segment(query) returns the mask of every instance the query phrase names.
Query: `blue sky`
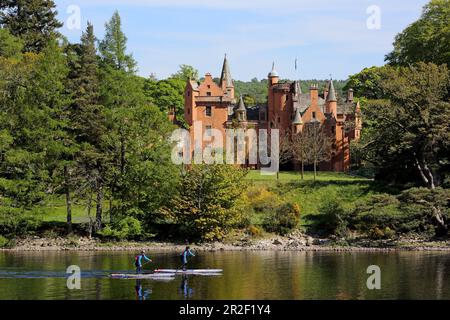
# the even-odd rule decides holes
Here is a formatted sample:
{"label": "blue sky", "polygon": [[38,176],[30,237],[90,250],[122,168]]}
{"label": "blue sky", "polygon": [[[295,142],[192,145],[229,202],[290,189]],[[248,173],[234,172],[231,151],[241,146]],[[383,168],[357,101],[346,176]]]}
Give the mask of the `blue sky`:
{"label": "blue sky", "polygon": [[[67,27],[71,13],[67,10],[74,5],[80,9],[81,29],[85,28],[87,21],[92,22],[98,39],[103,37],[105,23],[117,8],[122,18],[123,29],[128,38],[128,49],[138,62],[139,74],[143,76],[155,73],[158,78],[164,78],[176,72],[179,64],[189,64],[197,68],[202,75],[208,72],[219,77],[224,54],[228,55],[233,78],[241,80],[260,79],[266,77],[274,60],[278,72],[282,78],[297,79],[326,79],[331,75],[335,79],[344,79],[365,67],[384,64],[384,55],[391,51],[394,37],[408,25],[418,19],[427,0],[244,0],[56,0],[59,19],[66,24],[61,31],[71,42],[78,42],[82,30]],[[381,29],[368,29],[366,23],[370,16],[366,10],[371,4],[380,7]],[[298,60],[298,71],[294,68],[296,56]]]}

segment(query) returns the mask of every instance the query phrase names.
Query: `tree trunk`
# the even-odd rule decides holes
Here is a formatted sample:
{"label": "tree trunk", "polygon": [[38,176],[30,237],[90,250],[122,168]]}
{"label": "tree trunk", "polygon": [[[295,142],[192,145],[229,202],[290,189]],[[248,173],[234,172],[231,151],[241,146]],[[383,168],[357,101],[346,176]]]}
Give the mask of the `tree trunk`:
{"label": "tree trunk", "polygon": [[448,228],[445,222],[445,220],[439,207],[433,206],[432,205],[432,209],[434,214],[433,218],[436,220],[437,224],[436,235],[438,236],[442,236],[447,234],[448,232]]}
{"label": "tree trunk", "polygon": [[305,161],[301,160],[301,180],[304,180],[304,162]]}
{"label": "tree trunk", "polygon": [[314,161],[314,182],[316,181],[316,177],[317,173],[316,175],[317,169],[317,163],[318,162]]}
{"label": "tree trunk", "polygon": [[103,207],[103,186],[101,180],[101,178],[97,178],[97,194],[96,213],[96,228],[97,230],[101,230],[102,226],[102,217],[103,211],[102,213]]}
{"label": "tree trunk", "polygon": [[277,175],[277,180],[279,180],[279,171],[277,171],[276,177]]}
{"label": "tree trunk", "polygon": [[73,230],[72,225],[72,207],[70,191],[69,177],[68,168],[67,166],[64,166],[65,193],[66,197],[66,201],[67,219],[67,223],[68,235],[72,234]]}

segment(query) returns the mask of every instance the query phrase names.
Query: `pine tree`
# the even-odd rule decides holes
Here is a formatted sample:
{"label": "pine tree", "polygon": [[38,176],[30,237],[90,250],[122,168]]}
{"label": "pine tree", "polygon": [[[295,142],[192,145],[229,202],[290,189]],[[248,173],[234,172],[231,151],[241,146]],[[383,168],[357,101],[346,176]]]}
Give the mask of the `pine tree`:
{"label": "pine tree", "polygon": [[115,69],[133,73],[135,71],[136,63],[132,56],[132,55],[126,53],[126,48],[127,38],[121,28],[121,19],[118,11],[115,11],[110,21],[105,24],[106,31],[105,38],[100,43],[99,48],[104,62]]}
{"label": "pine tree", "polygon": [[95,222],[95,226],[97,230],[101,229],[103,210],[102,204],[104,195],[104,174],[107,166],[102,143],[106,128],[106,121],[104,107],[99,103],[100,95],[99,61],[95,44],[96,40],[92,24],[88,23],[87,29],[82,35],[81,40],[81,44],[72,45],[69,50],[71,58],[71,73],[69,77],[68,85],[73,97],[73,102],[69,110],[70,115],[71,129],[77,144],[81,147],[77,155],[73,178],[77,181],[73,184],[78,186],[76,191],[78,195],[90,198],[92,193],[96,193],[97,203],[97,209]]}
{"label": "pine tree", "polygon": [[63,25],[56,19],[57,13],[54,1],[50,0],[2,0],[0,4],[0,26],[9,30],[12,35],[20,37],[24,42],[24,51],[35,52],[41,52],[46,45],[53,39],[60,34],[56,31]]}

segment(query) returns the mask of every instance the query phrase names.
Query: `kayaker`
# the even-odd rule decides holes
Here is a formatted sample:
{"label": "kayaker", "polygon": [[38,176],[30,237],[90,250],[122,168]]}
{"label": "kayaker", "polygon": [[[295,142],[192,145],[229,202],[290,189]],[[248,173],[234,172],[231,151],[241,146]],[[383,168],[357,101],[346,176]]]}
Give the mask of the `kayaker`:
{"label": "kayaker", "polygon": [[146,262],[152,262],[152,260],[146,256],[144,251],[141,251],[141,253],[135,257],[135,261],[136,273],[140,273],[142,272],[142,268],[143,264],[142,262],[143,258]]}
{"label": "kayaker", "polygon": [[188,262],[188,257],[192,256],[192,257],[196,255],[191,251],[189,246],[186,246],[186,248],[182,254],[181,253],[182,270],[185,271],[186,271],[186,267]]}

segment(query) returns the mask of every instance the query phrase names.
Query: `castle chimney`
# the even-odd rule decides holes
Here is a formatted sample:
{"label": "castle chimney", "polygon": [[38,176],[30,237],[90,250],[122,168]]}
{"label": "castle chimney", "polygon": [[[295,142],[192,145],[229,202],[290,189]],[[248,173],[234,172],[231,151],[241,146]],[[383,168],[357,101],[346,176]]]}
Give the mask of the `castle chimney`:
{"label": "castle chimney", "polygon": [[354,93],[353,89],[350,88],[348,91],[347,96],[347,102],[353,102],[354,100]]}
{"label": "castle chimney", "polygon": [[328,87],[326,86],[325,85],[323,93],[323,97],[325,101],[327,100],[328,92]]}
{"label": "castle chimney", "polygon": [[317,84],[313,84],[310,86],[310,90],[311,104],[314,105],[314,104],[317,105],[318,103],[318,95],[319,89],[318,91],[318,86]]}

